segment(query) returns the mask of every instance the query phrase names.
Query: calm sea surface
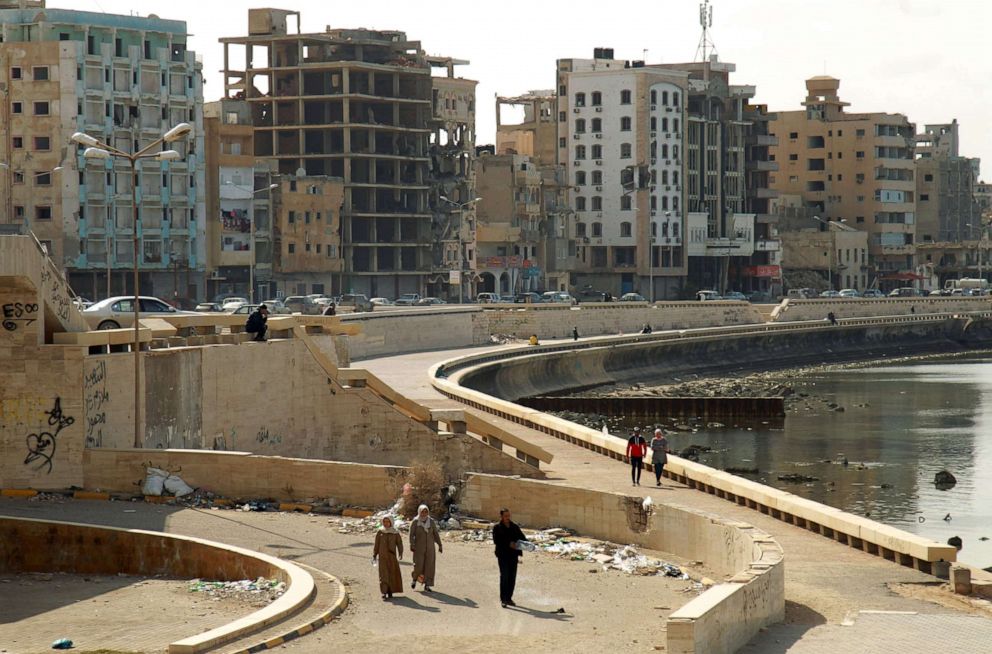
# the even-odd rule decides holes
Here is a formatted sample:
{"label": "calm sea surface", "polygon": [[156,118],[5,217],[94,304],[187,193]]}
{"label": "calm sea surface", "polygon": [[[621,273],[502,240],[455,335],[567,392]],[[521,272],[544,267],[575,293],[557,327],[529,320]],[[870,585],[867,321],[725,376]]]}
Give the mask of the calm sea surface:
{"label": "calm sea surface", "polygon": [[[669,438],[672,449],[694,444],[711,446],[715,451],[701,454],[700,461],[720,469],[728,467],[758,468],[759,473],[742,476],[942,542],[955,535],[964,540],[959,560],[982,567],[992,566],[992,539],[992,519],[992,358],[950,360],[864,369],[825,372],[793,381],[796,390],[812,394],[785,418],[784,429],[721,429],[678,434]],[[936,490],[933,475],[944,468],[957,477],[957,485],[949,490]],[[817,477],[819,481],[804,484],[778,481],[777,476],[791,473]],[[842,412],[829,411],[822,400],[829,400],[846,409]],[[839,463],[846,457],[848,466]]]}

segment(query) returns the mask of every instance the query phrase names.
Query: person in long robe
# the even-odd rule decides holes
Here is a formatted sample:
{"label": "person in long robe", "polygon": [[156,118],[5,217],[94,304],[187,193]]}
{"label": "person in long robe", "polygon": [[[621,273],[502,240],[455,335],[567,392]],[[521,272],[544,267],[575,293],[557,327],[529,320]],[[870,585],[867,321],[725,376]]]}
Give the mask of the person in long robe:
{"label": "person in long robe", "polygon": [[387,516],[382,519],[382,526],[376,534],[373,553],[373,562],[378,561],[378,570],[380,590],[384,601],[392,597],[394,593],[401,593],[403,585],[399,562],[403,555],[402,535],[396,530],[392,517]]}
{"label": "person in long robe", "polygon": [[[421,504],[418,509],[418,515],[410,525],[410,547],[413,557],[414,565],[411,588],[415,588],[418,582],[423,583],[425,591],[429,592],[434,584],[436,559],[436,553],[443,553],[443,546],[436,521],[429,515],[429,508],[425,505]],[[436,552],[434,546],[435,542],[438,547]]]}

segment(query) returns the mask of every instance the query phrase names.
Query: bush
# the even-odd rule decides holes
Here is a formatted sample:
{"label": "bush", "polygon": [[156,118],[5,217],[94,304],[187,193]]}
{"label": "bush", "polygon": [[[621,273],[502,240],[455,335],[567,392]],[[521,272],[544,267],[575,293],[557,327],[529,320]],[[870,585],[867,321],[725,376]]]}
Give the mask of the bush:
{"label": "bush", "polygon": [[415,517],[419,504],[425,504],[430,508],[432,516],[436,518],[445,512],[443,502],[446,483],[441,466],[434,462],[414,462],[410,467],[406,477],[402,479],[401,487],[397,490],[401,497],[400,506],[400,511],[403,517],[409,519]]}

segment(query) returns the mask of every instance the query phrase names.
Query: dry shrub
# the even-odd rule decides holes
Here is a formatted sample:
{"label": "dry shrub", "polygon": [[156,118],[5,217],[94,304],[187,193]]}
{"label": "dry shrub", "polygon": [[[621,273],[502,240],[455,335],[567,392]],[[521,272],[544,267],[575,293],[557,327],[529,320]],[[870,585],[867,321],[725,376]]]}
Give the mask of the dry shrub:
{"label": "dry shrub", "polygon": [[444,511],[443,501],[446,484],[444,475],[441,466],[434,462],[413,462],[405,478],[401,478],[401,486],[398,492],[401,498],[400,511],[403,517],[409,519],[415,517],[419,504],[426,504],[430,509],[432,516],[439,517]]}

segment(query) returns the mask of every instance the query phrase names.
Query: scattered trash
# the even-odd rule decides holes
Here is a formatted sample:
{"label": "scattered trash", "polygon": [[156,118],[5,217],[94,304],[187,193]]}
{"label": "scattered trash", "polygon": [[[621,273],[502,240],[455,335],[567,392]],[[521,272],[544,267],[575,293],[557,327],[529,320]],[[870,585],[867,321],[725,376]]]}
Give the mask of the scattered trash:
{"label": "scattered trash", "polygon": [[176,475],[170,474],[165,480],[164,484],[165,490],[171,493],[178,498],[194,493],[194,489],[186,483],[183,479]]}
{"label": "scattered trash", "polygon": [[517,540],[517,549],[524,551],[535,551],[538,547],[533,543],[526,540]]}
{"label": "scattered trash", "polygon": [[228,599],[250,600],[256,603],[269,603],[283,594],[286,589],[286,584],[279,580],[260,577],[254,580],[249,579],[234,581],[207,581],[200,579],[194,579],[188,582],[188,591],[192,593],[203,593],[215,600]]}
{"label": "scattered trash", "polygon": [[64,650],[73,648],[73,641],[67,638],[62,638],[53,642],[51,646],[52,649]]}
{"label": "scattered trash", "polygon": [[194,489],[187,484],[178,476],[168,471],[150,466],[146,467],[146,477],[142,487],[142,494],[150,496],[162,496],[165,490],[178,498],[194,493]]}
{"label": "scattered trash", "polygon": [[815,482],[820,480],[819,478],[795,473],[788,473],[790,474],[780,475],[776,478],[780,481],[799,483]]}
{"label": "scattered trash", "polygon": [[653,500],[651,496],[646,496],[642,502],[642,508],[645,512],[650,511],[653,504]]}

